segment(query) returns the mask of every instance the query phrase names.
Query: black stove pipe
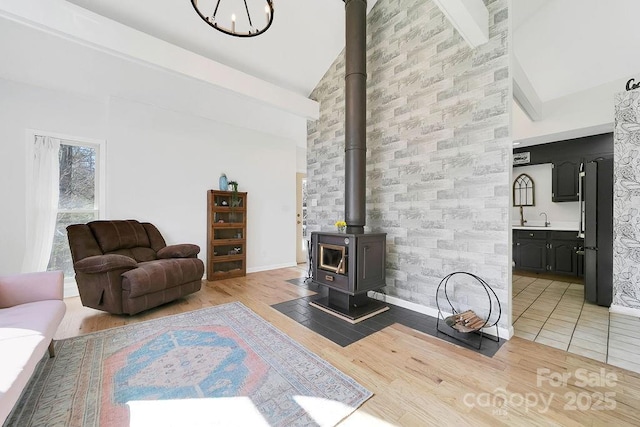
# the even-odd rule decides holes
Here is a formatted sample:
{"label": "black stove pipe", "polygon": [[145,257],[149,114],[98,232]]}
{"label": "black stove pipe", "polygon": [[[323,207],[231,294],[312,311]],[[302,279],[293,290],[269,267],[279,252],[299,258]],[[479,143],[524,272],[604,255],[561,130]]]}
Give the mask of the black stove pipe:
{"label": "black stove pipe", "polygon": [[366,18],[367,0],[345,0],[346,23],[345,72],[345,219],[348,234],[363,234],[366,217],[366,82],[367,75],[366,68]]}

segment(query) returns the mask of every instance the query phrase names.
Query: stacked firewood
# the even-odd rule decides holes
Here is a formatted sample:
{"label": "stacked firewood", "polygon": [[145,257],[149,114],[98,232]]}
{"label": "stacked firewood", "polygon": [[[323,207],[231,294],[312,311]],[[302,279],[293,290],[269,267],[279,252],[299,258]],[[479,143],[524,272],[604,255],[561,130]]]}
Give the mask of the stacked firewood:
{"label": "stacked firewood", "polygon": [[467,311],[453,315],[446,319],[446,323],[453,328],[461,332],[466,333],[476,331],[483,327],[487,321],[477,316],[475,312],[471,310],[467,310]]}

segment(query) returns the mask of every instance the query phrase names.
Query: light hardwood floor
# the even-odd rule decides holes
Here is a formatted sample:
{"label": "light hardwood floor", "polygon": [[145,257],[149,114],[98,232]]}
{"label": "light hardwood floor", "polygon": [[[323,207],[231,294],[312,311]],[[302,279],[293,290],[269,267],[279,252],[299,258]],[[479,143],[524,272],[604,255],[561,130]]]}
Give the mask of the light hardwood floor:
{"label": "light hardwood floor", "polygon": [[250,274],[245,277],[216,282],[204,282],[200,292],[178,301],[133,317],[111,315],[82,307],[78,297],[67,299],[68,312],[55,338],[61,339],[104,329],[239,300],[288,335],[372,391],[375,395],[341,424],[345,426],[380,425],[420,426],[433,425],[472,426],[557,425],[567,426],[602,425],[640,425],[640,374],[516,337],[505,343],[494,357],[490,358],[400,325],[393,325],[344,348],[313,332],[270,307],[273,304],[309,295],[310,291],[288,283],[288,279],[305,276],[298,267]]}

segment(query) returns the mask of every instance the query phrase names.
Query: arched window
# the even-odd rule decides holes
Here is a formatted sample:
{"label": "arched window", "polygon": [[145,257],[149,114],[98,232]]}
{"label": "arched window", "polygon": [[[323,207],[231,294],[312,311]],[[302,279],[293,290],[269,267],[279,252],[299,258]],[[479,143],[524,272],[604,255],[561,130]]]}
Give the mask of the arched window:
{"label": "arched window", "polygon": [[515,180],[513,186],[513,206],[534,206],[534,183],[530,176],[526,174],[520,174]]}

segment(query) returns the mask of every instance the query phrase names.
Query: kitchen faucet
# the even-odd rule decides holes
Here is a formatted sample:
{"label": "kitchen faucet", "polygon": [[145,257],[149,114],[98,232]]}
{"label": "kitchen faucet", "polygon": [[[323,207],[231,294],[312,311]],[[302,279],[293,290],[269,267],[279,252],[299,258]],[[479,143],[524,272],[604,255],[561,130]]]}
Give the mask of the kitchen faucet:
{"label": "kitchen faucet", "polygon": [[528,221],[524,219],[523,212],[523,207],[521,204],[519,209],[520,217],[520,226],[524,226],[524,224]]}
{"label": "kitchen faucet", "polygon": [[545,212],[541,212],[543,213],[540,213],[540,216],[544,215],[545,217],[545,221],[544,226],[547,227],[550,225],[550,222],[548,222],[548,218],[546,213]]}

